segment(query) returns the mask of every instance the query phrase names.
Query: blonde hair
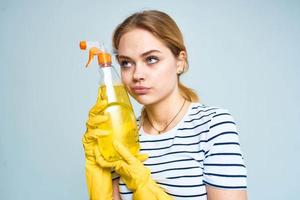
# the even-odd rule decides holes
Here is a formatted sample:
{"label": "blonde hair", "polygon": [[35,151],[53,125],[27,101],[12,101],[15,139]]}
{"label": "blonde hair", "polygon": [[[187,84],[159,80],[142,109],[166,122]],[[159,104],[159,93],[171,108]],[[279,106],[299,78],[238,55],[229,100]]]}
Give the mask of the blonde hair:
{"label": "blonde hair", "polygon": [[[128,32],[134,29],[138,28],[146,30],[153,34],[155,36],[169,48],[175,57],[178,57],[181,51],[184,51],[187,56],[186,49],[184,43],[182,34],[180,30],[175,22],[170,16],[163,12],[155,10],[145,10],[147,11],[138,12],[133,14],[127,18],[120,24],[116,28],[113,34],[113,48],[117,51],[120,40],[123,35]],[[180,74],[179,73],[178,80],[178,84],[179,90],[182,96],[187,100],[191,102],[198,102],[199,98],[197,94],[192,89],[187,87],[180,82],[179,78]],[[183,73],[188,70],[188,61],[186,55],[184,68]]]}

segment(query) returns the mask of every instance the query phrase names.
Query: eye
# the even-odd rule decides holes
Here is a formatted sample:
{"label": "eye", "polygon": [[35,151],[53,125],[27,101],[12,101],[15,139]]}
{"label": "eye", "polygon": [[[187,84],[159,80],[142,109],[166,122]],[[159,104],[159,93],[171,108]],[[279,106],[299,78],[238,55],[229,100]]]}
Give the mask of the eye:
{"label": "eye", "polygon": [[158,62],[160,60],[155,56],[150,56],[146,58],[146,62],[149,64],[154,64]]}
{"label": "eye", "polygon": [[132,66],[132,63],[130,61],[126,60],[120,60],[119,63],[122,68],[128,68]]}

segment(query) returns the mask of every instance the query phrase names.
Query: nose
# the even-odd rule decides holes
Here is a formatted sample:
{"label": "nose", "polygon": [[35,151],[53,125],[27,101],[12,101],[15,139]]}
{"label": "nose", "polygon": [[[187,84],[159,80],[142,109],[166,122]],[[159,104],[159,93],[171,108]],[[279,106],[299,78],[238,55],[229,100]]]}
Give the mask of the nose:
{"label": "nose", "polygon": [[137,74],[135,73],[133,77],[134,81],[138,81],[136,82],[143,81],[145,79],[143,75],[141,74]]}
{"label": "nose", "polygon": [[137,66],[136,64],[135,70],[133,76],[133,80],[138,82],[146,80],[145,79],[145,74],[142,68],[142,66]]}

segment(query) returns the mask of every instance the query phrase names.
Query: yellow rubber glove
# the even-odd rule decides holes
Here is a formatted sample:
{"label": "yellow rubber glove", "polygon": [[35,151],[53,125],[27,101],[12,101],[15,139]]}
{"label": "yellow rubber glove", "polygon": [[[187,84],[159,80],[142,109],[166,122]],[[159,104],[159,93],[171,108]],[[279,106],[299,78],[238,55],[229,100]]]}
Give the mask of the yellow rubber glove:
{"label": "yellow rubber glove", "polygon": [[122,179],[129,189],[133,191],[133,200],[169,200],[174,199],[168,195],[151,177],[151,173],[149,169],[144,166],[140,160],[145,160],[142,155],[138,156],[141,158],[137,158],[130,153],[121,143],[115,141],[114,144],[115,149],[122,158],[122,160],[111,162],[106,161],[100,154],[98,150],[95,151],[96,159],[99,164],[103,167],[114,167],[116,172],[120,175]]}
{"label": "yellow rubber glove", "polygon": [[100,114],[100,110],[108,103],[99,97],[98,98],[96,104],[89,112],[89,118],[86,124],[87,129],[82,140],[84,148],[86,161],[86,177],[88,189],[89,197],[90,200],[112,200],[112,179],[111,175],[110,168],[103,168],[97,164],[94,152],[96,148],[98,150],[97,143],[98,138],[107,134],[106,130],[101,130],[101,124],[107,120],[108,120],[108,116]]}

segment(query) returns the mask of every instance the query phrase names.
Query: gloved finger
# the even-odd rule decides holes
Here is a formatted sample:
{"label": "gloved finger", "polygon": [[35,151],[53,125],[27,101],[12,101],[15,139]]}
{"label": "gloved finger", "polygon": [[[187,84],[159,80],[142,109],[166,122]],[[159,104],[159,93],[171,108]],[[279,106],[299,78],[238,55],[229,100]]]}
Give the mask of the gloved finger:
{"label": "gloved finger", "polygon": [[139,154],[135,157],[140,161],[143,162],[149,158],[148,154]]}
{"label": "gloved finger", "polygon": [[133,174],[131,173],[135,173],[132,170],[132,169],[128,164],[123,161],[119,161],[119,162],[115,167],[115,171],[126,179],[125,177],[130,178],[132,177],[129,177]]}
{"label": "gloved finger", "polygon": [[85,150],[85,155],[89,157],[93,157],[94,155],[94,151],[93,150],[88,148],[87,146],[87,148],[85,147],[84,146]]}
{"label": "gloved finger", "polygon": [[107,105],[107,100],[101,99],[98,98],[95,105],[91,108],[89,112],[89,116],[92,116],[100,113]]}
{"label": "gloved finger", "polygon": [[87,139],[98,139],[100,137],[106,136],[110,134],[110,131],[101,129],[94,128],[96,129],[92,129],[86,132],[84,136]]}
{"label": "gloved finger", "polygon": [[91,116],[89,117],[87,123],[86,121],[86,126],[89,127],[93,127],[98,126],[104,123],[104,122],[109,120],[109,115],[107,114],[97,114],[99,115]]}
{"label": "gloved finger", "polygon": [[94,149],[94,153],[96,160],[96,162],[102,167],[106,168],[115,167],[117,166],[119,161],[115,161],[111,162],[106,161],[101,154],[98,148],[97,147]]}
{"label": "gloved finger", "polygon": [[126,147],[124,147],[121,143],[116,140],[116,141],[113,142],[113,145],[118,154],[122,157],[123,160],[130,164],[131,163],[132,163],[137,160],[129,151]]}
{"label": "gloved finger", "polygon": [[96,103],[97,104],[101,105],[106,106],[107,102],[107,99],[106,92],[103,87],[100,87],[98,90],[98,94],[97,98]]}

